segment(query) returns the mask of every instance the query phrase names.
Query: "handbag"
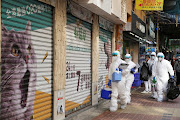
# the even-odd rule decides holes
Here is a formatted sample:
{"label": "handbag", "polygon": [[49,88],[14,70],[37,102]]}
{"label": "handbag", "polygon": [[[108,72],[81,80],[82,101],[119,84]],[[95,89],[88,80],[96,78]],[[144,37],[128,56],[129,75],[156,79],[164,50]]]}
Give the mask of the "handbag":
{"label": "handbag", "polygon": [[112,82],[117,82],[121,81],[121,71],[119,69],[121,68],[117,69],[116,70],[112,75]]}

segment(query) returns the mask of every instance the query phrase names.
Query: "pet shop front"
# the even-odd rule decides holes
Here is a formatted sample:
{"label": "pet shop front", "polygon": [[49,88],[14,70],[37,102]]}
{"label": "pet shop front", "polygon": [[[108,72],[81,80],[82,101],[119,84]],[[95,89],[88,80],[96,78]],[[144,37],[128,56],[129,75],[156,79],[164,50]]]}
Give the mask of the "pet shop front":
{"label": "pet shop front", "polygon": [[2,29],[1,56],[1,68],[2,72],[1,77],[1,120],[5,120],[10,119],[14,120],[27,119],[45,119],[52,118],[52,99],[53,63],[53,9],[55,9],[51,6],[43,3],[36,0],[31,0],[27,1],[23,0],[1,0],[1,18],[2,22],[1,25]]}
{"label": "pet shop front", "polygon": [[101,99],[100,100],[101,96],[101,90],[105,87],[108,82],[108,73],[111,62],[112,45],[112,35],[114,28],[114,24],[107,20],[102,17],[99,16],[99,62],[98,71],[99,75],[98,84],[98,97],[100,101]]}
{"label": "pet shop front", "polygon": [[92,77],[91,64],[91,46],[92,18],[92,13],[86,9],[82,7],[71,1],[67,3],[67,17],[66,38],[67,41],[66,46],[66,75],[65,96],[65,112],[66,116],[81,109],[91,105],[91,88],[92,80],[91,75]]}

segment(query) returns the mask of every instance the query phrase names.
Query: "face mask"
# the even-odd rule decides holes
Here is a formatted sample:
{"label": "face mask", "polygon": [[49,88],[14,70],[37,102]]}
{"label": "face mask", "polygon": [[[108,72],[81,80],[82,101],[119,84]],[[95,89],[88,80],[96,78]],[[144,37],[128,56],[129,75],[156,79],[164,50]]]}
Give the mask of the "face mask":
{"label": "face mask", "polygon": [[161,62],[163,59],[162,57],[159,57],[158,60],[159,61]]}
{"label": "face mask", "polygon": [[155,58],[155,56],[151,56],[151,59],[154,60]]}
{"label": "face mask", "polygon": [[125,59],[125,62],[129,62],[131,60],[129,59]]}
{"label": "face mask", "polygon": [[112,56],[112,62],[116,61],[118,58],[118,56]]}

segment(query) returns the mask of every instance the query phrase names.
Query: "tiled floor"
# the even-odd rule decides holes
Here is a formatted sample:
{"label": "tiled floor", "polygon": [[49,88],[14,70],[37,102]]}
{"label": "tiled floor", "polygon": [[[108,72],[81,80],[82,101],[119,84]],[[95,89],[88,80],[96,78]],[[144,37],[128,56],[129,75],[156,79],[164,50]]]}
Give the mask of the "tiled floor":
{"label": "tiled floor", "polygon": [[156,101],[156,100],[149,97],[151,95],[149,94],[141,94],[141,91],[143,91],[143,88],[139,88],[141,89],[134,90],[132,93],[132,103],[128,105],[126,109],[125,110],[119,109],[115,112],[111,112],[108,110],[105,111],[105,112],[98,116],[93,119],[94,120],[180,120],[180,97],[172,101],[170,100],[167,102],[162,102],[160,103]]}

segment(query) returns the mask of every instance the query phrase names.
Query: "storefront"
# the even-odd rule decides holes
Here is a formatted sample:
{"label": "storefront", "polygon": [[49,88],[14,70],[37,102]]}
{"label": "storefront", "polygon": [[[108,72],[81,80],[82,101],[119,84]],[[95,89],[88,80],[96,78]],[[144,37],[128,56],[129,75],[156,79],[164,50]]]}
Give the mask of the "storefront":
{"label": "storefront", "polygon": [[53,25],[53,7],[43,3],[36,0],[27,1],[19,0],[1,0],[1,17],[2,21],[1,25],[2,29],[1,54],[1,68],[2,72],[1,77],[1,120],[10,119],[14,120],[27,119],[45,119],[52,118],[52,99],[53,93],[52,89],[53,81]]}
{"label": "storefront", "polygon": [[86,9],[72,2],[68,2],[67,24],[66,31],[66,41],[67,39],[66,48],[66,66],[67,66],[66,71],[66,75],[65,96],[65,107],[66,115],[68,115],[74,112],[90,105],[91,105],[91,86],[92,82],[91,75],[92,77],[91,64],[91,39],[92,25],[92,13]]}
{"label": "storefront", "polygon": [[131,54],[132,58],[132,59],[135,63],[139,63],[139,52],[140,42],[144,40],[146,36],[146,24],[139,18],[138,17],[134,12],[132,12],[131,21],[132,22],[128,22],[125,26],[123,34],[123,55],[127,54],[127,53]]}
{"label": "storefront", "polygon": [[99,28],[100,26],[99,31],[99,65],[98,69],[99,73],[98,86],[98,97],[100,100],[101,91],[103,88],[104,86],[105,88],[108,81],[108,73],[111,62],[112,45],[112,36],[114,24],[101,17],[99,17]]}

